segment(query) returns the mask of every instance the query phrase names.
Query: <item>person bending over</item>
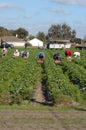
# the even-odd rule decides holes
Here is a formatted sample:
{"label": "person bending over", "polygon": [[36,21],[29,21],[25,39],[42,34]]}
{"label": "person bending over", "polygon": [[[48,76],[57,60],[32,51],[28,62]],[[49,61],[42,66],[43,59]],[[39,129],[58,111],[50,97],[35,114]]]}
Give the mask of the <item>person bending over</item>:
{"label": "person bending over", "polygon": [[56,55],[55,53],[53,57],[54,61],[54,62],[56,65],[61,64],[61,57],[59,53],[56,53]]}
{"label": "person bending over", "polygon": [[72,53],[70,49],[66,49],[65,51],[65,55],[68,61],[71,61],[72,60],[71,55],[72,57]]}

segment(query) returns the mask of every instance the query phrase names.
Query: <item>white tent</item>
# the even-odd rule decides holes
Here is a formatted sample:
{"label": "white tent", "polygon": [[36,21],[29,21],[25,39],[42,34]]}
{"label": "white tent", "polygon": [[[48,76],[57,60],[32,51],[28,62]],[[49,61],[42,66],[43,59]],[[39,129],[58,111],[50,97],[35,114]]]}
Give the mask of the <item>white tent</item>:
{"label": "white tent", "polygon": [[43,41],[40,40],[36,38],[33,39],[28,42],[33,46],[42,47],[43,45]]}

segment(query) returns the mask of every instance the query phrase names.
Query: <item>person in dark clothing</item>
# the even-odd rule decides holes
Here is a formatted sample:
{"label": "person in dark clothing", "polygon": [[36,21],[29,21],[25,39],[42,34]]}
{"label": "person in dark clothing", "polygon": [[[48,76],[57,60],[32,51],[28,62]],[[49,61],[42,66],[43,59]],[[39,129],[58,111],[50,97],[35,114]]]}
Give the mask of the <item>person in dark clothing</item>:
{"label": "person in dark clothing", "polygon": [[25,43],[25,50],[27,47],[27,43]]}
{"label": "person in dark clothing", "polygon": [[54,62],[56,65],[61,64],[61,57],[59,53],[56,53],[56,55],[55,53],[53,57],[54,61]]}

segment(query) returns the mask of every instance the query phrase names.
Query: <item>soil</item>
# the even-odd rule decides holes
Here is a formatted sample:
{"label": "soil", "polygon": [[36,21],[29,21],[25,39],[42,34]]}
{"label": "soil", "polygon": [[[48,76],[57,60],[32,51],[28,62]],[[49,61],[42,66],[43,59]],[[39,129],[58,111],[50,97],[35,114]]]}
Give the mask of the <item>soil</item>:
{"label": "soil", "polygon": [[34,101],[33,105],[42,105],[46,102],[45,99],[45,98],[43,94],[41,81],[39,81],[37,89],[34,96]]}
{"label": "soil", "polygon": [[80,110],[81,109],[73,110],[69,110],[65,111],[61,110],[48,110],[50,109],[42,110],[16,110],[8,109],[6,110],[0,110],[0,130],[86,130],[86,109]]}
{"label": "soil", "polygon": [[40,77],[39,79],[38,86],[35,92],[33,99],[34,99],[32,103],[32,105],[38,106],[43,105],[48,105],[46,106],[52,105],[52,102],[51,101],[47,101],[44,95],[42,89],[42,85]]}

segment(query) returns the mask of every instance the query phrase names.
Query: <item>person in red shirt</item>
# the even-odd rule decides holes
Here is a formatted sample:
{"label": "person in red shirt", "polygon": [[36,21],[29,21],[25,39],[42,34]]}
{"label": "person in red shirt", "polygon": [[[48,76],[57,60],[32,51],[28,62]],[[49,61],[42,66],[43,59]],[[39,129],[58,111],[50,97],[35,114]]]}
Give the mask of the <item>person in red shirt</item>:
{"label": "person in red shirt", "polygon": [[72,61],[71,60],[72,53],[70,49],[66,49],[68,50],[65,50],[65,55],[68,61]]}

